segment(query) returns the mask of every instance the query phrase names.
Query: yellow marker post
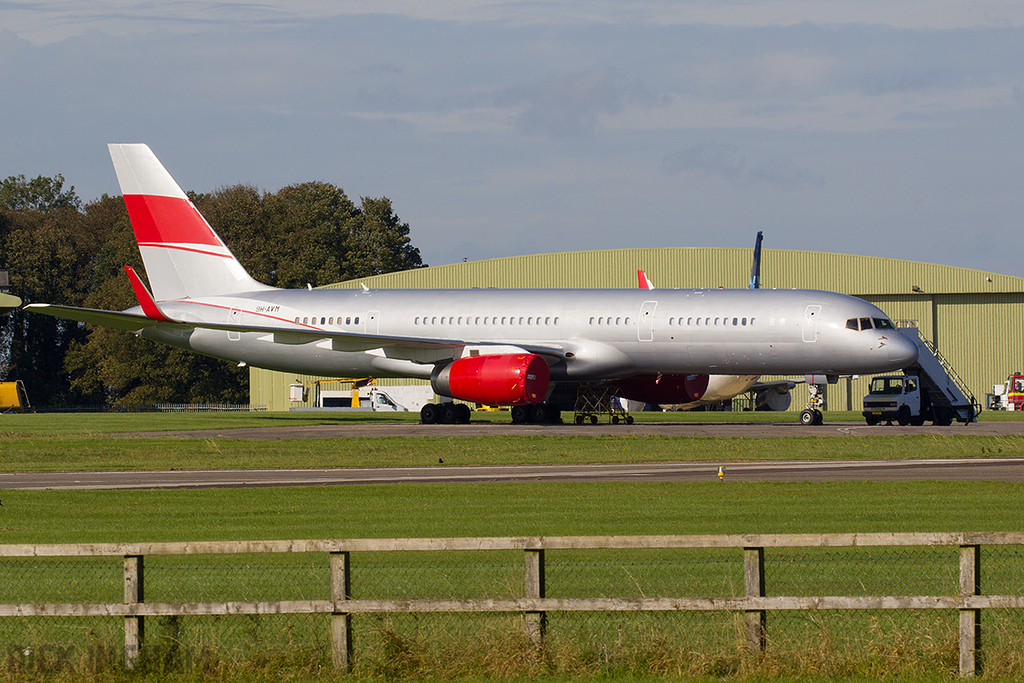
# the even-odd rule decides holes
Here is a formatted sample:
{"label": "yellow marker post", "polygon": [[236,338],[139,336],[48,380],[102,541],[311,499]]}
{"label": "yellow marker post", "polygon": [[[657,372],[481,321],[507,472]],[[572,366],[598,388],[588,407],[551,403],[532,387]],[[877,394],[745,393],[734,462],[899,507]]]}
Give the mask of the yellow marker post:
{"label": "yellow marker post", "polygon": [[724,466],[720,466],[718,472],[718,476],[720,480],[720,481],[724,481]]}

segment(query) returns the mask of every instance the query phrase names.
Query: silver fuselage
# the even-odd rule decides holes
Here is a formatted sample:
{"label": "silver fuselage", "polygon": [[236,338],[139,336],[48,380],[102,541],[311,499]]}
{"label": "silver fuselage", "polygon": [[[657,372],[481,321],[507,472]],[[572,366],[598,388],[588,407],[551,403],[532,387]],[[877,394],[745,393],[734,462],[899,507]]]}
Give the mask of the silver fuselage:
{"label": "silver fuselage", "polygon": [[851,375],[891,371],[910,365],[918,355],[915,344],[895,329],[850,330],[846,322],[853,318],[887,319],[886,314],[872,304],[851,296],[815,290],[613,290],[483,289],[461,290],[265,290],[222,297],[160,302],[162,312],[178,321],[221,324],[225,329],[150,327],[139,332],[143,337],[260,368],[326,376],[430,377],[435,365],[467,355],[529,351],[547,358],[553,380],[594,381],[647,373],[684,373],[734,375],[801,374]]}

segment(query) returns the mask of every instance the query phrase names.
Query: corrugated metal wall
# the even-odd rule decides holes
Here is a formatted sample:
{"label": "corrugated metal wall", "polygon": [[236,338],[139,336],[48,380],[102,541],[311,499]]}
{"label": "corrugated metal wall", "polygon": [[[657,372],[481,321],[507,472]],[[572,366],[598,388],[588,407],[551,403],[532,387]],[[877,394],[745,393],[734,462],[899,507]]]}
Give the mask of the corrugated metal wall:
{"label": "corrugated metal wall", "polygon": [[[817,252],[764,249],[762,257],[762,286],[766,288],[811,288],[854,294],[875,303],[894,319],[916,320],[923,336],[934,342],[980,400],[1010,373],[1024,367],[1024,278],[954,267],[895,259]],[[364,284],[371,288],[637,288],[636,270],[644,269],[657,288],[684,288],[745,287],[749,280],[752,248],[651,248],[569,252],[521,256],[453,264],[377,276],[328,286],[340,288],[357,288]],[[308,384],[318,379],[254,369],[250,373],[251,403],[282,411],[291,405],[288,394],[292,382]],[[828,406],[832,409],[859,410],[870,378],[857,378],[828,388]],[[802,387],[794,391],[792,410],[802,409],[807,392]]]}

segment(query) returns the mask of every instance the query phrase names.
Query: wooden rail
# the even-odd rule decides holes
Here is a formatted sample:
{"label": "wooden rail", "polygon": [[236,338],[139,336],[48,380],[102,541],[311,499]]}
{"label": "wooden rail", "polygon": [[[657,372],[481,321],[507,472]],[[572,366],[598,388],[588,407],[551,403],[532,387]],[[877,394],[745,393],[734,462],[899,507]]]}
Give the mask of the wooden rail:
{"label": "wooden rail", "polygon": [[[124,600],[120,603],[0,604],[0,617],[77,616],[112,616],[125,618],[125,657],[128,668],[136,663],[144,638],[146,616],[205,615],[330,614],[332,654],[336,667],[347,671],[352,657],[351,615],[365,613],[494,612],[523,613],[528,635],[538,643],[544,639],[547,613],[562,611],[732,611],[745,613],[747,646],[761,652],[766,645],[766,613],[777,610],[959,610],[960,674],[974,675],[980,635],[980,609],[1024,609],[1024,595],[983,595],[979,554],[981,546],[1024,545],[1024,532],[985,533],[829,534],[689,536],[627,536],[382,539],[51,545],[0,545],[0,557],[123,557],[124,566]],[[545,553],[552,550],[663,549],[673,548],[734,548],[743,550],[744,597],[624,598],[547,598],[545,592]],[[912,596],[765,596],[764,553],[766,548],[880,547],[959,546],[959,594]],[[145,557],[161,555],[204,555],[315,552],[329,554],[331,586],[329,599],[255,602],[236,601],[193,603],[145,602]],[[524,598],[503,599],[411,599],[393,600],[351,599],[350,553],[357,552],[428,551],[478,551],[482,550],[521,550],[524,554]]]}

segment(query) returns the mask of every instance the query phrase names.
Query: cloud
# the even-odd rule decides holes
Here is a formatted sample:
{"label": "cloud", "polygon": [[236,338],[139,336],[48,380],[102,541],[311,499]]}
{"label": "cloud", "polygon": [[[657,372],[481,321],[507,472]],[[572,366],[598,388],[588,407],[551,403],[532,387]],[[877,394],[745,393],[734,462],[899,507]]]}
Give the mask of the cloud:
{"label": "cloud", "polygon": [[650,101],[650,97],[640,84],[625,86],[617,84],[619,79],[614,69],[604,68],[548,77],[533,84],[517,85],[508,89],[497,98],[498,105],[516,107],[520,110],[513,118],[515,126],[525,133],[546,135],[563,138],[579,136],[595,132],[602,116],[620,113],[627,103]]}
{"label": "cloud", "polygon": [[794,166],[791,161],[783,159],[767,160],[753,160],[745,156],[737,146],[723,143],[705,142],[666,155],[662,160],[662,167],[669,174],[697,173],[709,177],[721,178],[736,186],[747,186],[759,184],[768,184],[787,190],[792,190],[807,186],[818,187],[825,185],[823,177],[812,171]]}

